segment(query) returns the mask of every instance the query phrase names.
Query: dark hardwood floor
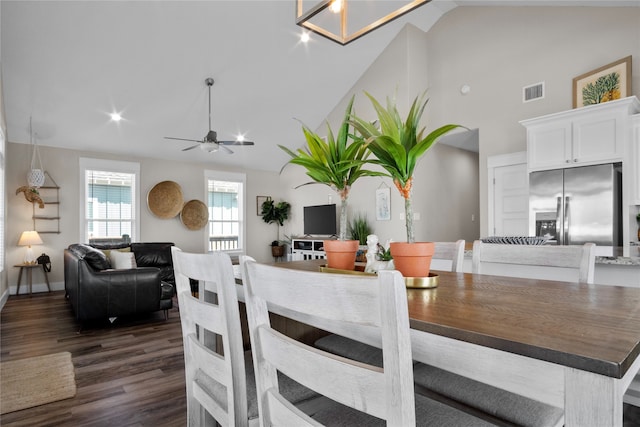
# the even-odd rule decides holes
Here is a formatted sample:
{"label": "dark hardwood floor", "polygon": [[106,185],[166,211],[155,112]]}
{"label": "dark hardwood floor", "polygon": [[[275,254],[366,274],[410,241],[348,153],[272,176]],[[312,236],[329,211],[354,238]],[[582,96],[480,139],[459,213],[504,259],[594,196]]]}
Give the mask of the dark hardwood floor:
{"label": "dark hardwood floor", "polygon": [[3,415],[0,418],[0,426],[18,426],[186,426],[186,406],[182,338],[179,313],[175,302],[166,322],[162,311],[147,315],[128,318],[119,318],[112,324],[107,320],[83,324],[81,332],[62,291],[28,296],[11,296],[2,311],[0,318],[0,360],[5,361],[65,351],[71,352],[75,371],[77,394],[73,398]]}

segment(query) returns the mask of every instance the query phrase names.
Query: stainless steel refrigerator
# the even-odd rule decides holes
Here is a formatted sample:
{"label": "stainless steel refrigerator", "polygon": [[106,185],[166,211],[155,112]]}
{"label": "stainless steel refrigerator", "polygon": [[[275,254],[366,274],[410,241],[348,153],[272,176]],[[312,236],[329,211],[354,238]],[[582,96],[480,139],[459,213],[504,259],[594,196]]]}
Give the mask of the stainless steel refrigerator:
{"label": "stainless steel refrigerator", "polygon": [[620,163],[616,163],[545,171],[531,172],[529,178],[530,191],[529,210],[530,231],[531,235],[548,237],[550,243],[561,245],[574,245],[592,242],[600,246],[620,246],[622,242],[622,220],[621,216],[622,192],[622,168]]}

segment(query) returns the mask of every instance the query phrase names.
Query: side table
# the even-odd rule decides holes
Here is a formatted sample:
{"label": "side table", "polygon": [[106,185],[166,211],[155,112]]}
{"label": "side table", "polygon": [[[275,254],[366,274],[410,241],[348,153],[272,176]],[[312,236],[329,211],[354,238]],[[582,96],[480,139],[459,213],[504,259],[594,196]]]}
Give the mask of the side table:
{"label": "side table", "polygon": [[33,269],[40,269],[43,271],[46,284],[49,292],[51,291],[49,282],[47,272],[43,264],[28,264],[25,263],[21,264],[14,265],[14,267],[19,267],[20,269],[18,280],[17,284],[16,295],[19,295],[19,291],[21,283],[23,272],[26,268],[27,283],[28,287],[28,293],[32,295],[32,273]]}

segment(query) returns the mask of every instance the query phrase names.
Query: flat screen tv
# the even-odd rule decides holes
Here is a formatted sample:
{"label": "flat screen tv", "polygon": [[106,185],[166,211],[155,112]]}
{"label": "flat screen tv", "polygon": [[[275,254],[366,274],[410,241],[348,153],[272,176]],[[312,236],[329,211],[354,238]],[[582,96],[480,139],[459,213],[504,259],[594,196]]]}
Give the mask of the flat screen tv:
{"label": "flat screen tv", "polygon": [[336,204],[326,204],[328,205],[306,206],[305,205],[303,218],[305,235],[312,235],[331,236],[337,234],[337,225]]}

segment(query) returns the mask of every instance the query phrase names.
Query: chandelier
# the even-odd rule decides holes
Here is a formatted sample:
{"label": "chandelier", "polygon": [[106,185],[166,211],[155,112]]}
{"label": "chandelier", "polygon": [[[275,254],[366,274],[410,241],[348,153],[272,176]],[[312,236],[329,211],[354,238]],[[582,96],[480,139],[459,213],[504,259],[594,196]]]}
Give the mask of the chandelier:
{"label": "chandelier", "polygon": [[432,0],[415,0],[411,1],[405,0],[384,1],[374,0],[321,0],[308,9],[304,7],[318,0],[297,0],[296,13],[296,24],[325,37],[340,44],[345,45],[361,37],[379,27],[401,16],[422,5]]}

